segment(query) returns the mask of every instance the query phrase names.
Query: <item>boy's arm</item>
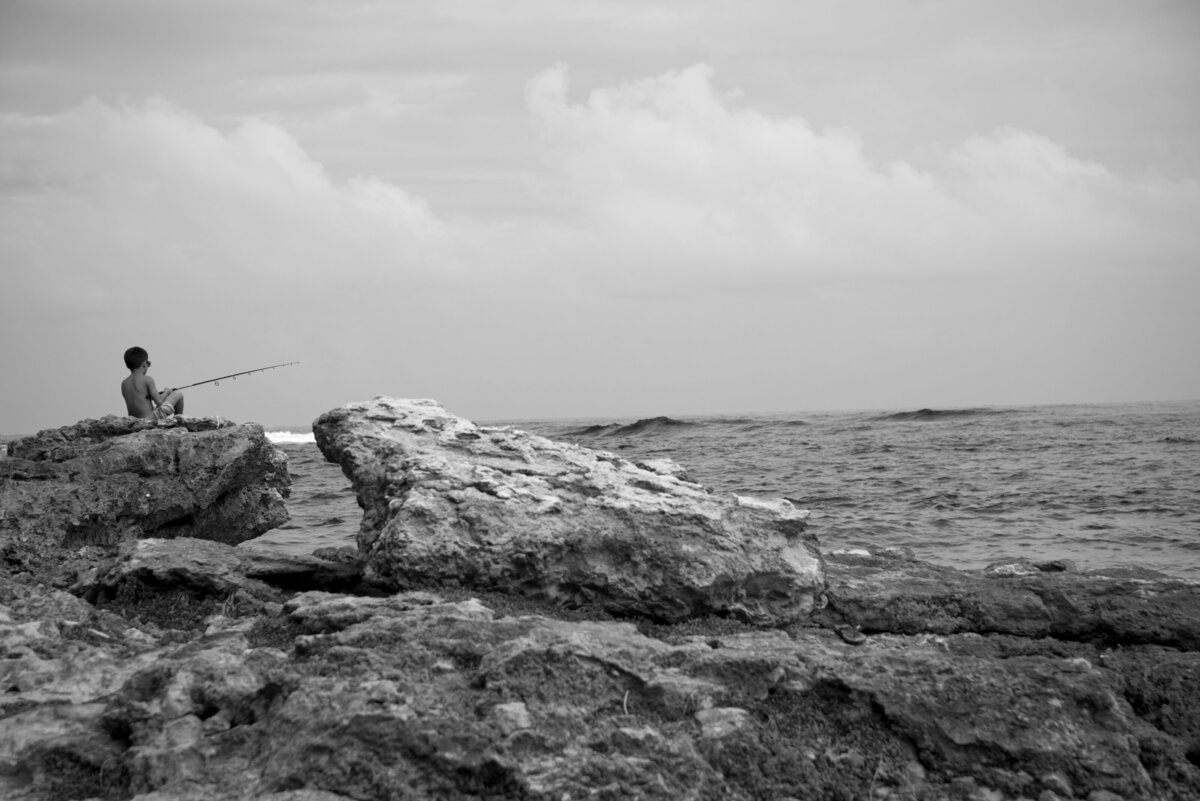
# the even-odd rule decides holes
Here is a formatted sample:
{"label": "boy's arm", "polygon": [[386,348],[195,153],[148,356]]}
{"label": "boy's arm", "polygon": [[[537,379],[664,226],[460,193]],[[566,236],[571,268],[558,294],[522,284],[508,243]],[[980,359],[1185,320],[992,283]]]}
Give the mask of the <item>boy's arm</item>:
{"label": "boy's arm", "polygon": [[171,393],[171,389],[169,388],[159,391],[156,386],[154,379],[149,376],[145,376],[147,396],[153,402],[155,406],[161,405]]}

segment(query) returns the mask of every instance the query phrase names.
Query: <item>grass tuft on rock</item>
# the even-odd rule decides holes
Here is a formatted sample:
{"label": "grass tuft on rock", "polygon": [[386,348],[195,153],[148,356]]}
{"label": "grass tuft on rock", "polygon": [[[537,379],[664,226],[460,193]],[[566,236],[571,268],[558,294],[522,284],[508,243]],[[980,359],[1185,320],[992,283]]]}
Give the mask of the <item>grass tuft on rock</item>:
{"label": "grass tuft on rock", "polygon": [[174,630],[190,632],[202,631],[207,618],[222,611],[223,601],[213,596],[199,596],[185,588],[177,588],[153,586],[134,579],[129,579],[121,584],[111,598],[98,600],[98,608],[106,608],[129,620],[152,625],[164,630]]}
{"label": "grass tuft on rock", "polygon": [[286,651],[291,649],[297,636],[306,633],[302,625],[283,615],[260,616],[245,634],[250,647],[268,647]]}

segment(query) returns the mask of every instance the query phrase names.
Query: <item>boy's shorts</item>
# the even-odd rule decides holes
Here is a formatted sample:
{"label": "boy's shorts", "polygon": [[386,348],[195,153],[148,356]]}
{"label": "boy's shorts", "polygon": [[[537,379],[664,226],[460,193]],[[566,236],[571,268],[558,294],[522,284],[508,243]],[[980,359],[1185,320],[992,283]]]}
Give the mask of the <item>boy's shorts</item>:
{"label": "boy's shorts", "polygon": [[154,409],[155,419],[161,420],[173,416],[175,412],[171,403],[163,403]]}

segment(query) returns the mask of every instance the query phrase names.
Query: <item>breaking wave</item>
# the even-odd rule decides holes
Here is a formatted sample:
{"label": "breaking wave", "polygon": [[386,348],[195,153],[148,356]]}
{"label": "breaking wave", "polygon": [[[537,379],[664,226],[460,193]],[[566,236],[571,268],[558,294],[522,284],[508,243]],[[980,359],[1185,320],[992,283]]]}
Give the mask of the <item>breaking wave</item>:
{"label": "breaking wave", "polygon": [[267,431],[266,436],[271,443],[280,444],[315,444],[315,435],[311,432],[305,432],[295,433],[288,430],[282,431]]}
{"label": "breaking wave", "polygon": [[929,420],[1003,414],[1004,410],[982,408],[968,409],[937,409],[923,408],[918,410],[893,413],[882,415],[874,419],[881,420]]}
{"label": "breaking wave", "polygon": [[626,436],[635,434],[652,433],[657,431],[697,425],[698,424],[663,416],[640,419],[633,423],[624,425],[617,423],[591,425],[565,433],[569,436]]}

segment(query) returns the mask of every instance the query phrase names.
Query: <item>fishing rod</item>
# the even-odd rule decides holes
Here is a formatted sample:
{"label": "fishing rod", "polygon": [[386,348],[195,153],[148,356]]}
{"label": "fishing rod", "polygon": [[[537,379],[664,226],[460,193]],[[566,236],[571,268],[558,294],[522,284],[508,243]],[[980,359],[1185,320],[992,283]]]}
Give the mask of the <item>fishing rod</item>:
{"label": "fishing rod", "polygon": [[209,379],[180,387],[173,388],[179,390],[210,383],[218,387],[221,380],[234,379],[238,376],[299,364],[299,360],[290,362],[262,367]]}

